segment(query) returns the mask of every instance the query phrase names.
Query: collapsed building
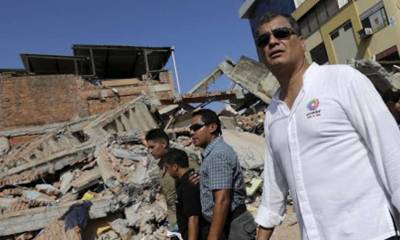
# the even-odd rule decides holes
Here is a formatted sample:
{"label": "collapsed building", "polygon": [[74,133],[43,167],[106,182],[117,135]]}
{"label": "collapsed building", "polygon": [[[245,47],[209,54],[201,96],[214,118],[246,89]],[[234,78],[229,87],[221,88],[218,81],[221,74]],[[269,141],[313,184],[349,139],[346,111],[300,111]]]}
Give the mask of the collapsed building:
{"label": "collapsed building", "polygon": [[[212,83],[211,79],[226,74],[246,79],[242,71],[235,70],[236,64],[227,59],[209,76],[190,92],[178,95],[171,72],[164,68],[172,52],[172,47],[156,48],[123,46],[73,45],[74,56],[62,56],[31,54],[21,54],[25,69],[0,69],[1,107],[3,115],[0,124],[1,153],[0,160],[0,239],[53,239],[57,238],[74,239],[105,239],[113,236],[124,239],[165,239],[166,230],[164,226],[166,214],[165,200],[158,190],[159,170],[142,141],[143,134],[153,128],[162,127],[173,136],[175,144],[191,154],[200,154],[192,146],[181,117],[195,108],[194,104],[202,104],[226,99],[244,109],[250,95],[239,88],[217,92],[209,92],[206,87]],[[226,133],[242,154],[240,158],[243,165],[249,170],[248,181],[259,175],[263,162],[263,151],[261,147],[257,152],[249,151],[250,146],[236,144],[244,137],[249,139],[249,144],[257,143],[262,147],[263,138],[256,135],[244,135],[235,131],[236,123],[232,123]],[[86,211],[88,216],[85,223],[72,224],[71,228],[63,228],[70,219],[75,209]],[[91,206],[86,208],[81,204],[90,199]],[[96,225],[95,233],[89,231],[91,223]],[[243,82],[245,86],[257,88],[249,83]],[[97,232],[103,225],[106,229],[102,232]],[[234,120],[227,118],[226,124]],[[252,193],[258,189],[253,187]],[[180,125],[183,130],[178,132]]]}
{"label": "collapsed building", "polygon": [[121,46],[73,45],[74,56],[61,56],[30,54],[22,54],[21,56],[25,69],[17,70],[2,69],[0,76],[0,106],[2,110],[2,117],[0,121],[1,136],[8,136],[12,143],[26,140],[30,136],[40,135],[46,132],[51,131],[73,120],[87,118],[96,114],[105,112],[144,93],[151,95],[156,95],[162,99],[169,100],[176,94],[171,73],[164,69],[173,49],[166,47],[151,48],[147,47]]}
{"label": "collapsed building", "polygon": [[[186,93],[180,94],[176,92],[172,73],[164,68],[174,50],[168,47],[159,48],[122,46],[73,45],[74,56],[61,56],[30,54],[21,54],[25,69],[4,69],[0,71],[0,104],[2,115],[0,122],[0,239],[167,239],[165,198],[159,191],[160,170],[143,142],[143,134],[152,128],[161,127],[171,136],[173,146],[181,148],[189,154],[199,156],[200,151],[191,144],[188,128],[191,111],[215,101],[225,101],[228,106],[219,113],[223,125],[224,138],[238,154],[247,185],[248,207],[251,212],[256,210],[260,200],[264,154],[263,126],[264,118],[263,110],[270,102],[279,85],[273,75],[262,64],[243,56],[237,63],[229,59],[224,60],[209,74]],[[357,61],[352,64],[368,76],[381,93],[399,90],[399,73],[390,73],[372,61]],[[209,91],[209,86],[219,79],[223,74],[233,81],[233,88],[222,91]],[[299,235],[293,211],[284,222],[282,229]]]}

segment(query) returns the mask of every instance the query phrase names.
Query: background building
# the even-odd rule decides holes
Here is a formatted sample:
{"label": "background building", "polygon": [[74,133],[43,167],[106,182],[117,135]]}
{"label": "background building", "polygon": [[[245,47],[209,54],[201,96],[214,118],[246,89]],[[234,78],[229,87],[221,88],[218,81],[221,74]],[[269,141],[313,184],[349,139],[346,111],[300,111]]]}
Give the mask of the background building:
{"label": "background building", "polygon": [[296,0],[292,1],[292,5],[287,1],[276,1],[261,0],[257,1],[246,1],[242,6],[239,13],[242,18],[249,18],[253,30],[259,16],[268,11],[279,11],[289,13],[299,22],[302,35],[306,38],[307,58],[320,64],[331,63],[346,63],[351,59],[372,58],[389,67],[396,63],[400,63],[399,53],[400,45],[400,0]]}
{"label": "background building", "polygon": [[400,29],[398,24],[400,20],[400,1],[396,0],[370,0],[346,1],[324,0],[317,1],[311,0],[305,0],[292,14],[300,24],[302,34],[306,39],[306,44],[310,59],[321,64],[328,63],[345,63],[352,59],[373,58],[385,65],[391,65],[399,60],[400,36]]}

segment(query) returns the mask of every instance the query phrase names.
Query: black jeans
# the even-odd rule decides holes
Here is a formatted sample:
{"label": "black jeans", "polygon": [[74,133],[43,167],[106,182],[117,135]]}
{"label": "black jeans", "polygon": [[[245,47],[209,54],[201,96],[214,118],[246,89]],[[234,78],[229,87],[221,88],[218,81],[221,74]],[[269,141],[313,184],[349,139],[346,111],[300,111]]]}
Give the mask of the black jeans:
{"label": "black jeans", "polygon": [[394,236],[392,237],[391,237],[385,240],[400,240],[400,237],[398,236]]}

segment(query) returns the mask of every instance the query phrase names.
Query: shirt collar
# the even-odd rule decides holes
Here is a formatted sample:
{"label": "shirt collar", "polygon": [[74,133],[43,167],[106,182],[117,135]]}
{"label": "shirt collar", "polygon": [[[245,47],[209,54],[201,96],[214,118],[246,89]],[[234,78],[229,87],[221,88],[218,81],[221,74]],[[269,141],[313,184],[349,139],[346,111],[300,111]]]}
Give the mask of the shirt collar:
{"label": "shirt collar", "polygon": [[[306,88],[308,84],[308,82],[307,80],[309,75],[319,67],[318,63],[312,62],[308,68],[306,70],[303,76],[303,89],[307,89]],[[274,94],[272,98],[273,102],[278,103],[278,104],[283,102],[280,98],[281,92],[281,88],[278,88],[278,89],[275,94]]]}
{"label": "shirt collar", "polygon": [[317,71],[317,70],[320,66],[317,63],[313,62],[312,62],[308,68],[306,70],[303,76],[303,89],[307,89],[310,83],[309,83],[310,77],[313,73]]}
{"label": "shirt collar", "polygon": [[218,143],[222,141],[222,136],[219,136],[210,143],[207,146],[202,154],[202,157],[205,158],[208,156]]}

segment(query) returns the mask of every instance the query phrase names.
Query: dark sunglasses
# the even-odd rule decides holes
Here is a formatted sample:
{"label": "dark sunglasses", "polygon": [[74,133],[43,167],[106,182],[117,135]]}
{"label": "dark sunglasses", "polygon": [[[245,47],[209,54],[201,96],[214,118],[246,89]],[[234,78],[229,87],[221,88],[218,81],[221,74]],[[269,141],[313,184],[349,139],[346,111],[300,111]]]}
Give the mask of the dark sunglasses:
{"label": "dark sunglasses", "polygon": [[192,125],[188,128],[192,131],[195,132],[208,124],[205,123],[201,124],[199,123],[197,123]]}
{"label": "dark sunglasses", "polygon": [[267,32],[257,37],[257,45],[259,48],[263,48],[267,45],[269,44],[271,38],[271,34],[277,39],[283,39],[287,38],[293,34],[297,34],[292,28],[286,27],[279,27],[281,28],[276,28],[271,31],[272,32]]}

